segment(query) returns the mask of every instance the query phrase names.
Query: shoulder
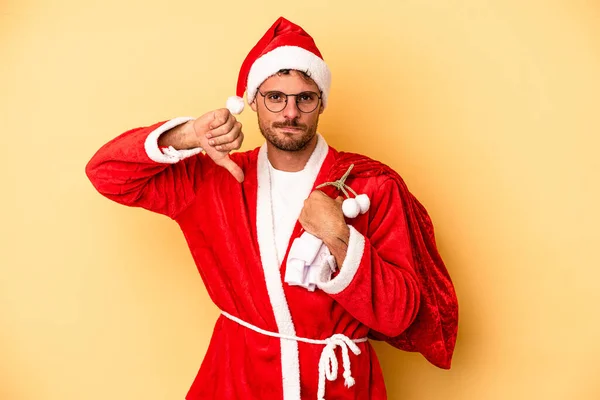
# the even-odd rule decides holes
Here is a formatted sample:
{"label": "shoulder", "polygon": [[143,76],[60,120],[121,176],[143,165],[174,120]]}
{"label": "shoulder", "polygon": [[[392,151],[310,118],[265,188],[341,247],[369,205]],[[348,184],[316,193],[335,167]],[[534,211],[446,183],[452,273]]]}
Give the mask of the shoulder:
{"label": "shoulder", "polygon": [[335,160],[328,176],[333,180],[338,179],[350,170],[348,179],[361,180],[371,180],[380,184],[393,178],[402,180],[399,174],[392,168],[386,164],[380,161],[363,154],[349,152],[339,151],[332,149]]}
{"label": "shoulder", "polygon": [[334,181],[339,179],[350,170],[346,183],[358,194],[365,194],[377,202],[385,199],[396,198],[404,198],[406,199],[413,198],[405,182],[398,172],[388,165],[380,161],[365,155],[357,153],[338,151],[333,149],[335,160],[329,172],[328,181]]}

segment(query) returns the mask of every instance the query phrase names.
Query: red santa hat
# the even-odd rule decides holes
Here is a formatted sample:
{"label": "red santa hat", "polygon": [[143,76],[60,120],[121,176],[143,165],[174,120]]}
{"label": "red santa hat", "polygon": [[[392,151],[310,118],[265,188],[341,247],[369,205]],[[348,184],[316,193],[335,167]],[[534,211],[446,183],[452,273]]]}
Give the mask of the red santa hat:
{"label": "red santa hat", "polygon": [[244,108],[243,95],[246,91],[247,102],[251,103],[256,96],[258,87],[268,78],[283,69],[291,69],[305,72],[312,78],[322,92],[322,105],[326,107],[331,81],[331,73],[315,43],[312,37],[299,26],[285,19],[281,16],[269,29],[249,53],[243,63],[240,70],[237,84],[236,95],[229,98],[226,106],[232,114],[240,114]]}

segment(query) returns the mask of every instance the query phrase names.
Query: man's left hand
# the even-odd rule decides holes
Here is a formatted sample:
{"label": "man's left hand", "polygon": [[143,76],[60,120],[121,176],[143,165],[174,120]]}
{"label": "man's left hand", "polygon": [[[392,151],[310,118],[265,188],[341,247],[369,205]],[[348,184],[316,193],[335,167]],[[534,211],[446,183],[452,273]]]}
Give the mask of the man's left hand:
{"label": "man's left hand", "polygon": [[332,199],[323,192],[319,190],[314,190],[304,202],[304,206],[300,214],[299,221],[304,230],[321,239],[327,246],[336,259],[338,265],[341,265],[345,257],[348,244],[349,234],[349,229],[346,224],[342,210],[343,197]]}

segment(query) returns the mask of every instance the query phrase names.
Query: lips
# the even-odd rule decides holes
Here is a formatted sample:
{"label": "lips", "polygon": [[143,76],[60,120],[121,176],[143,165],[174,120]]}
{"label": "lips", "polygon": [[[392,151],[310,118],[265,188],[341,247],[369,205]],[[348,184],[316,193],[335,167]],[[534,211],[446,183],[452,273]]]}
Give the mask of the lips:
{"label": "lips", "polygon": [[276,126],[277,129],[279,129],[287,131],[295,132],[304,130],[304,128],[299,126]]}

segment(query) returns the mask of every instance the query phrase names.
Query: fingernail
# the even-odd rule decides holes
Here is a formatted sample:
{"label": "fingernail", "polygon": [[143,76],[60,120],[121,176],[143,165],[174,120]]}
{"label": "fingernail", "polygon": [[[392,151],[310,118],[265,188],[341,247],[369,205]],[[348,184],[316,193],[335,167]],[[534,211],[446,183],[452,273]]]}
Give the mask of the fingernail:
{"label": "fingernail", "polygon": [[209,143],[210,145],[214,145],[215,143],[215,141],[214,140],[210,140]]}
{"label": "fingernail", "polygon": [[212,138],[212,135],[210,134],[206,134],[206,136],[208,139]]}
{"label": "fingernail", "polygon": [[222,146],[216,146],[217,151],[218,150],[221,150],[222,148]]}

